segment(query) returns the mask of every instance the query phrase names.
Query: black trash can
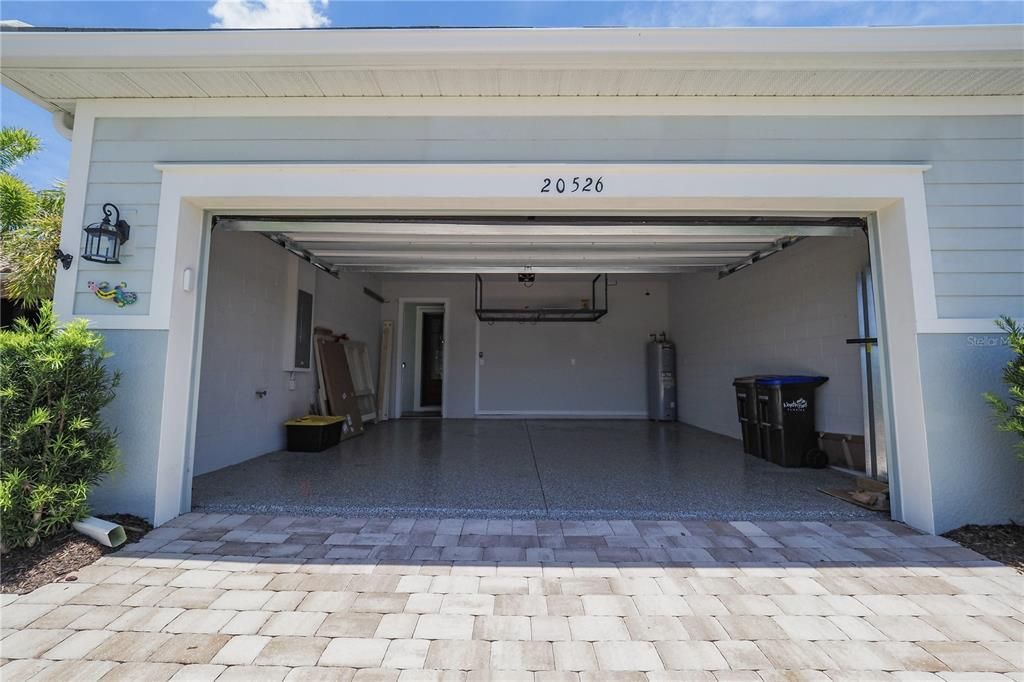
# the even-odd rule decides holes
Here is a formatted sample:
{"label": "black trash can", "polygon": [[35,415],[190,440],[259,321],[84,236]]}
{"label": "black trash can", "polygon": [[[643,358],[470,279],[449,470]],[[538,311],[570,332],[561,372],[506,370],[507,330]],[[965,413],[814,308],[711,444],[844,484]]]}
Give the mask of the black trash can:
{"label": "black trash can", "polygon": [[804,465],[806,454],[817,447],[817,434],[815,426],[815,389],[827,381],[827,377],[813,376],[775,375],[756,377],[758,437],[760,451],[763,458],[785,467],[796,467]]}
{"label": "black trash can", "polygon": [[733,384],[735,389],[738,418],[741,426],[743,449],[746,454],[762,457],[758,432],[757,402],[755,382],[758,376],[735,377]]}

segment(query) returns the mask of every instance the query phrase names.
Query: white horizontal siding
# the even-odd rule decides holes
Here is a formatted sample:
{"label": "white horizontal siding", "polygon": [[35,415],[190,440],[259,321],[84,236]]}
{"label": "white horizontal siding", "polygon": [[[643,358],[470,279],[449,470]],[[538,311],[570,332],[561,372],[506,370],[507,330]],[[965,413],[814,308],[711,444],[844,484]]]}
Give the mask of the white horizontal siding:
{"label": "white horizontal siding", "polygon": [[[101,119],[96,122],[86,216],[100,216],[100,205],[107,200],[132,210],[133,241],[139,229],[135,252],[126,252],[124,271],[138,271],[139,280],[128,285],[148,292],[143,262],[156,225],[160,175],[152,166],[158,162],[236,162],[485,161],[580,162],[592,161],[761,162],[926,162],[933,166],[925,175],[939,314],[943,317],[990,317],[996,309],[1018,315],[1024,308],[1024,290],[1015,276],[1024,272],[1024,117],[840,117],[830,118],[766,117],[715,117],[469,118],[465,117],[351,118],[251,118]],[[290,84],[298,90],[324,89],[325,83]],[[443,80],[430,87],[457,87]],[[145,309],[142,296],[134,312]]]}
{"label": "white horizontal siding", "polygon": [[935,278],[936,293],[942,296],[996,296],[1015,291],[1024,291],[1024,273],[936,273]]}
{"label": "white horizontal siding", "polygon": [[400,119],[373,117],[324,118],[305,117],[298,121],[285,118],[247,118],[101,119],[96,122],[94,139],[121,141],[128,136],[133,140],[188,140],[317,139],[332,140],[395,139],[396,132],[401,139],[510,139],[525,140],[548,139],[596,139],[603,135],[625,139],[690,139],[801,140],[956,140],[1021,139],[1024,134],[1024,124],[1014,116],[971,118],[985,124],[964,137],[964,119],[952,117],[892,118],[866,117],[791,118],[785,117],[604,117],[583,119],[559,117],[541,119],[512,117],[404,117]]}
{"label": "white horizontal siding", "polygon": [[151,159],[205,161],[234,160],[248,162],[275,160],[302,161],[552,161],[595,161],[599,160],[776,162],[780,161],[833,162],[841,160],[857,162],[902,161],[1016,160],[1024,156],[1024,144],[1020,140],[1004,139],[971,141],[911,140],[779,140],[648,138],[552,139],[518,140],[514,138],[485,140],[461,139],[404,139],[392,137],[376,139],[307,140],[267,139],[183,142],[167,141],[142,141],[128,145],[112,140],[96,141],[93,152],[95,161],[147,161]]}
{"label": "white horizontal siding", "polygon": [[[136,303],[119,309],[114,302],[103,300],[97,297],[93,293],[83,286],[75,296],[74,308],[75,314],[89,316],[118,314],[131,316],[140,315],[145,315],[149,309],[151,295],[147,292],[137,292],[138,299]],[[118,279],[108,282],[112,285],[118,284]],[[128,290],[135,291],[134,286],[129,285]]]}
{"label": "white horizontal siding", "polygon": [[931,233],[931,247],[937,251],[962,250],[1024,250],[1024,233],[1021,229],[1009,227],[1005,228],[978,228],[932,228]]}

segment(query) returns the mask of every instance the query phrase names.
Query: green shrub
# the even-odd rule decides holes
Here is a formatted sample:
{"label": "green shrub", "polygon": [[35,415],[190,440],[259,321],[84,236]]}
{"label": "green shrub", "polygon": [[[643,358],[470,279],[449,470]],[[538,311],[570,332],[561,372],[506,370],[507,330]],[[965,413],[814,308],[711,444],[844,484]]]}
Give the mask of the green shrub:
{"label": "green shrub", "polygon": [[990,392],[985,394],[985,398],[993,408],[998,420],[997,428],[1001,431],[1017,434],[1019,440],[1015,447],[1019,458],[1024,459],[1024,326],[1007,316],[1003,316],[995,322],[999,328],[1007,333],[1008,344],[1012,353],[1012,357],[1003,370],[1003,380],[1008,390],[1008,399],[1004,399]]}
{"label": "green shrub", "polygon": [[88,489],[117,467],[116,433],[101,422],[100,411],[113,400],[119,376],[105,368],[106,353],[101,335],[89,330],[82,319],[59,327],[50,302],[42,305],[38,322],[33,325],[20,318],[10,330],[0,330],[0,549],[34,545],[38,540],[66,528],[88,513],[87,501]]}

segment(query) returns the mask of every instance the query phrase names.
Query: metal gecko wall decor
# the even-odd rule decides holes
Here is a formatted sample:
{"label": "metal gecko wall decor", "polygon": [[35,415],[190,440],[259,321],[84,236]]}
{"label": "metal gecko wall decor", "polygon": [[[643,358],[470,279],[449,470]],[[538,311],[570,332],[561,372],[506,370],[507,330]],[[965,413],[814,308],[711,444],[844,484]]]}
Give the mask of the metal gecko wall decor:
{"label": "metal gecko wall decor", "polygon": [[120,308],[136,303],[138,299],[137,293],[126,290],[127,283],[123,281],[112,288],[108,282],[100,282],[88,281],[88,288],[99,298],[103,300],[112,301]]}

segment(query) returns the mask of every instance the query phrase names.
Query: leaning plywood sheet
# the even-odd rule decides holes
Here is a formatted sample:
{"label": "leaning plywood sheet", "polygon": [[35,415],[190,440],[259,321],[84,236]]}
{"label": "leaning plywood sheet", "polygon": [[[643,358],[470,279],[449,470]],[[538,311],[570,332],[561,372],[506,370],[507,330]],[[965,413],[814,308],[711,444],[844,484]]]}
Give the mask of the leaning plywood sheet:
{"label": "leaning plywood sheet", "polygon": [[367,345],[363,342],[353,341],[342,341],[346,352],[353,385],[363,421],[375,420],[377,416],[377,408],[376,395]]}
{"label": "leaning plywood sheet", "polygon": [[328,404],[327,415],[344,417],[345,421],[342,431],[342,439],[361,434],[364,428],[344,346],[338,342],[320,338],[317,342],[317,357],[324,381],[323,382]]}
{"label": "leaning plywood sheet", "polygon": [[326,333],[314,331],[314,361],[316,377],[316,407],[319,415],[330,415],[326,391],[325,380],[319,346],[319,339],[330,340],[330,335]]}

